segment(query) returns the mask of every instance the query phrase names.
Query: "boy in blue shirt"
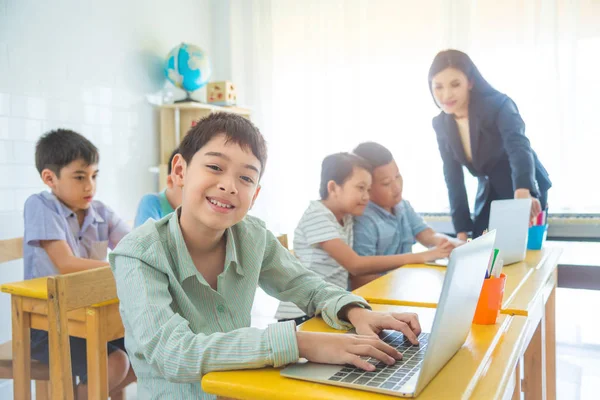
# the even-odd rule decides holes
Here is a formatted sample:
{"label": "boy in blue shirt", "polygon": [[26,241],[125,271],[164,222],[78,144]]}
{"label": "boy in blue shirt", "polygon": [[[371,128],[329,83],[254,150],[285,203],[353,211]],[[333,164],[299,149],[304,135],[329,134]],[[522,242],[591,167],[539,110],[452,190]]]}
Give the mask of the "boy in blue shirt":
{"label": "boy in blue shirt", "polygon": [[[324,280],[304,267],[275,237],[258,218],[247,215],[258,194],[267,156],[266,143],[259,131],[248,119],[232,113],[213,113],[198,122],[186,135],[173,162],[172,179],[183,190],[182,205],[172,214],[158,221],[148,221],[128,235],[109,256],[116,280],[122,319],[125,327],[127,347],[138,378],[138,397],[146,399],[215,399],[201,389],[201,380],[204,374],[214,371],[260,368],[268,365],[277,367],[298,361],[301,357],[315,362],[353,365],[371,371],[376,368],[362,356],[370,356],[390,365],[402,356],[397,351],[380,340],[376,334],[383,329],[400,329],[412,343],[417,343],[420,327],[415,313],[373,313],[364,300]],[[259,285],[269,294],[281,300],[293,302],[309,315],[320,314],[330,326],[340,329],[356,328],[357,335],[296,331],[295,321],[275,323],[264,329],[250,328],[250,315],[256,289]]]}
{"label": "boy in blue shirt", "polygon": [[[365,159],[373,168],[370,201],[362,215],[355,218],[354,229],[354,250],[362,256],[404,254],[412,252],[412,246],[417,241],[427,247],[441,246],[454,247],[465,243],[457,239],[434,231],[412,207],[410,203],[402,198],[403,180],[392,154],[386,147],[374,142],[364,142],[354,149],[355,154]],[[379,274],[365,277],[356,277],[352,279],[352,287],[356,288],[365,284],[379,276]]]}
{"label": "boy in blue shirt", "polygon": [[[94,199],[98,169],[99,156],[97,148],[83,136],[70,130],[58,129],[42,136],[37,143],[35,155],[36,167],[43,181],[52,191],[31,195],[24,205],[24,265],[25,279],[82,271],[108,265],[106,260],[108,247],[112,249],[131,229],[109,207]],[[108,380],[110,393],[117,398],[124,387],[136,379],[124,349],[123,339],[108,343]],[[72,374],[81,378],[76,390],[78,399],[87,399],[87,376],[86,339],[70,337]],[[31,358],[49,364],[48,337],[47,331],[31,329]]]}
{"label": "boy in blue shirt", "polygon": [[159,193],[146,194],[140,201],[136,215],[134,226],[137,227],[143,224],[149,218],[156,220],[158,220],[171,213],[181,204],[181,189],[173,184],[173,180],[171,176],[173,158],[178,153],[178,149],[175,149],[171,155],[168,163],[167,188]]}

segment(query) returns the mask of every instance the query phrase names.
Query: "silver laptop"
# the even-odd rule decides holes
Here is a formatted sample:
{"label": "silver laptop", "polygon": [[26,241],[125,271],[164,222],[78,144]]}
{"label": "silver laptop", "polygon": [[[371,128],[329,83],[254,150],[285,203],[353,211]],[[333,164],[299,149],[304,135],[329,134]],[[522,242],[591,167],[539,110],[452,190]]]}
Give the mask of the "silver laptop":
{"label": "silver laptop", "polygon": [[[496,246],[500,251],[500,257],[505,265],[523,261],[526,256],[529,222],[531,203],[531,199],[509,199],[507,200],[496,200],[491,203],[489,226],[489,230],[496,230]],[[443,258],[424,263],[427,265],[444,267],[448,265],[448,258]]]}
{"label": "silver laptop", "polygon": [[496,248],[500,251],[499,256],[503,261],[505,265],[523,261],[526,256],[530,213],[532,203],[531,199],[511,199],[507,200],[496,200],[491,203],[489,226],[489,230],[496,230]]}
{"label": "silver laptop", "polygon": [[403,359],[390,366],[371,358],[364,358],[376,366],[376,371],[368,372],[353,366],[345,366],[300,362],[283,369],[281,375],[292,378],[381,393],[402,397],[416,397],[423,389],[462,346],[469,333],[485,274],[494,246],[496,232],[491,232],[475,240],[455,249],[451,255],[432,328],[430,333],[422,333],[419,337],[420,345],[411,345],[400,332],[384,331],[381,335],[382,340],[397,348],[403,355]]}

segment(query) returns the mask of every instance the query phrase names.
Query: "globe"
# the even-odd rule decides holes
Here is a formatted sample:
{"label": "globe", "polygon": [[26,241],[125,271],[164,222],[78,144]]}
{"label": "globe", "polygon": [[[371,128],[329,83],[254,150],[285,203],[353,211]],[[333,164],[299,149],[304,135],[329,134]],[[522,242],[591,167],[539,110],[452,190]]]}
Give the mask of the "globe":
{"label": "globe", "polygon": [[190,100],[190,93],[201,88],[207,84],[212,71],[207,57],[203,50],[197,46],[185,43],[181,43],[180,45],[171,50],[166,59],[165,74],[168,80],[176,86],[186,91],[187,95],[186,100]]}

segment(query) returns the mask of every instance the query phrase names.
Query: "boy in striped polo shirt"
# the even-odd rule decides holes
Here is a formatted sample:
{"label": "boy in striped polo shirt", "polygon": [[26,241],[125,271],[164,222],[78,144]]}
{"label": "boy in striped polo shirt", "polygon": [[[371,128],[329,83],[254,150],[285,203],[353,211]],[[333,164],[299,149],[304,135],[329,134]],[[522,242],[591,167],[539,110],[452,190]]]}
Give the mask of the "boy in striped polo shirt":
{"label": "boy in striped polo shirt", "polygon": [[[329,155],[322,162],[320,187],[319,192],[321,199],[311,201],[294,232],[294,248],[295,254],[305,267],[314,272],[327,282],[346,289],[349,282],[377,273],[387,272],[405,264],[418,262],[427,257],[434,259],[448,255],[449,251],[443,248],[435,248],[417,255],[398,255],[362,256],[353,250],[353,218],[362,215],[369,202],[369,192],[371,185],[371,167],[368,162],[356,155],[343,152]],[[274,316],[281,322],[292,320],[300,323],[313,316],[305,313],[291,302],[281,302]]]}
{"label": "boy in striped polo shirt", "polygon": [[[174,213],[158,221],[148,221],[125,238],[109,256],[116,280],[121,312],[126,334],[126,346],[138,379],[139,398],[215,398],[202,391],[200,383],[202,375],[212,371],[280,366],[295,362],[301,357],[316,362],[343,364],[348,363],[369,370],[375,368],[360,357],[369,355],[391,365],[402,356],[374,335],[383,329],[397,329],[416,344],[420,328],[416,314],[395,314],[371,312],[365,300],[326,282],[306,269],[283,247],[259,219],[246,215],[260,191],[259,181],[266,163],[266,143],[258,130],[250,121],[232,113],[215,113],[200,121],[185,137],[173,162],[173,180],[183,190],[182,205]],[[338,329],[356,328],[358,335],[338,335],[325,333],[297,332],[294,321],[273,324],[263,330],[250,327],[250,314],[257,285],[279,300],[295,302],[305,313],[320,314],[329,325]]]}

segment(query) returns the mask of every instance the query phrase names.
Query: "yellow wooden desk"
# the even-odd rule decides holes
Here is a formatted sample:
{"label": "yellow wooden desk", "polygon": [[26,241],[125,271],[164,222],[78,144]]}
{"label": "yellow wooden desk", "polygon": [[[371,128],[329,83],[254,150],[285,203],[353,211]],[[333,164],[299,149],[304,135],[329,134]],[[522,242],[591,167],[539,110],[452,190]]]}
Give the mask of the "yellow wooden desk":
{"label": "yellow wooden desk", "polygon": [[[31,400],[30,376],[30,328],[48,330],[48,308],[47,277],[29,280],[1,285],[0,290],[11,295],[12,311],[13,366],[14,374],[14,398],[19,400],[24,399]],[[68,313],[69,319],[69,335],[87,339],[88,389],[88,395],[90,399],[108,399],[107,363],[106,348],[107,342],[124,336],[124,330],[118,308],[118,298],[88,308],[75,310]]]}
{"label": "yellow wooden desk", "polygon": [[[446,268],[423,265],[407,265],[391,272],[352,292],[364,298],[370,303],[400,305],[422,307],[436,307],[438,302],[445,275]],[[503,271],[507,277],[502,308],[503,313],[527,316],[536,296],[556,269],[560,253],[560,249],[545,249],[541,251],[529,251],[525,261],[504,267]]]}
{"label": "yellow wooden desk", "polygon": [[[480,390],[487,395],[492,389],[502,395],[512,395],[514,376],[516,365],[511,357],[513,346],[523,335],[526,322],[526,317],[502,315],[496,325],[472,325],[471,331],[464,345],[430,383],[417,399],[453,399],[470,398],[492,399],[494,396],[477,397],[469,395],[479,390],[480,380],[485,377],[485,386]],[[203,390],[223,398],[276,400],[297,399],[391,399],[396,397],[370,392],[344,388],[287,378],[280,376],[279,369],[265,368],[256,370],[248,370],[208,373],[202,380]],[[422,326],[430,329],[435,313],[435,309],[380,305],[373,305],[374,310],[382,311],[415,312],[419,314]],[[300,326],[300,330],[343,333],[327,326],[321,318],[314,318]],[[494,380],[496,376],[506,376],[505,380]]]}
{"label": "yellow wooden desk", "polygon": [[[500,337],[489,359],[486,364],[482,366],[482,370],[479,381],[474,390],[471,397],[475,399],[505,399],[512,393],[511,399],[516,400],[521,400],[521,359],[525,352],[528,344],[535,332],[535,327],[525,316],[512,316],[506,329]],[[523,385],[526,386],[530,383],[524,378]]]}
{"label": "yellow wooden desk", "polygon": [[[556,398],[556,353],[555,326],[555,290],[557,282],[557,266],[561,251],[557,248],[546,248],[540,251],[528,251],[525,261],[504,267],[503,271],[507,277],[501,313],[512,315],[520,315],[528,317],[530,324],[536,328],[527,348],[524,361],[525,371],[529,384],[523,388],[527,398]],[[445,268],[422,265],[410,265],[395,270],[353,292],[371,303],[428,307],[436,307],[445,275]]]}

